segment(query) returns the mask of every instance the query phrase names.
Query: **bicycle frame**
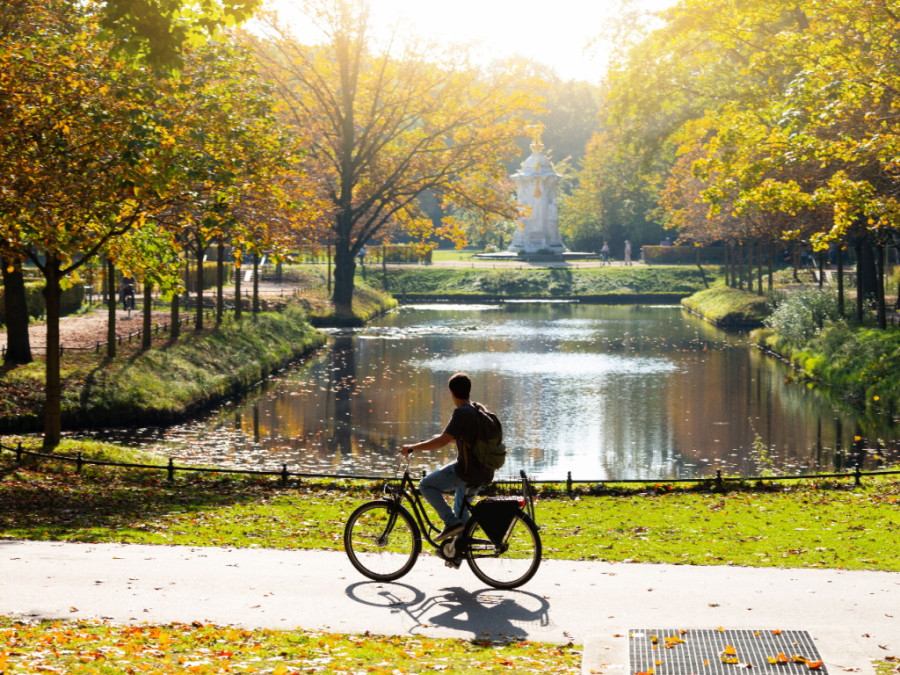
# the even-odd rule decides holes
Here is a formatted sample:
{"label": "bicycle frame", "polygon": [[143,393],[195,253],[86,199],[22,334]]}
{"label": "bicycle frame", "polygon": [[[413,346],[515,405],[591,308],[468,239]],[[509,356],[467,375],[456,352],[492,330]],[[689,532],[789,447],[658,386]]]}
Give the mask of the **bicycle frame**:
{"label": "bicycle frame", "polygon": [[[422,495],[412,480],[408,467],[406,467],[398,485],[385,484],[384,497],[389,501],[400,506],[404,500],[411,506],[410,510],[416,522],[420,532],[432,547],[439,549],[441,544],[434,541],[431,533],[439,533],[441,528],[434,524],[429,517],[422,500]],[[464,497],[464,508],[471,511],[472,505],[468,498]],[[391,519],[386,528],[388,532],[393,528],[394,518]]]}
{"label": "bicycle frame", "polygon": [[[437,533],[441,528],[434,524],[429,517],[422,500],[422,494],[412,480],[407,465],[398,485],[393,485],[386,483],[384,490],[385,499],[398,505],[406,501],[421,533],[431,546],[437,549],[441,549],[441,544],[434,541],[432,537],[432,532]],[[521,507],[523,512],[527,514],[539,529],[536,523],[532,487],[525,473],[522,469],[520,475],[522,480],[524,503]],[[466,495],[463,500],[463,507],[471,513],[473,506]],[[390,532],[393,528],[396,516],[392,516],[386,527],[386,532]]]}

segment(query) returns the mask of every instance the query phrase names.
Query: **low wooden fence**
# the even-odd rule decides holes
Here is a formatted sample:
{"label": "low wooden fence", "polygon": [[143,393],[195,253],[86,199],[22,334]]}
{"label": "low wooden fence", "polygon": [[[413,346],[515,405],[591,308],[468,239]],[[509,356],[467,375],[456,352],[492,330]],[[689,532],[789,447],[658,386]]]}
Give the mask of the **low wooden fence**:
{"label": "low wooden fence", "polygon": [[[58,453],[43,453],[24,449],[20,442],[14,447],[4,445],[0,440],[0,454],[5,451],[15,454],[16,463],[20,463],[23,457],[54,460],[73,464],[79,473],[85,465],[114,467],[158,471],[166,471],[169,482],[174,482],[177,472],[228,474],[255,476],[276,477],[280,479],[282,486],[286,486],[291,478],[304,479],[352,480],[384,481],[391,477],[380,475],[350,474],[336,474],[290,471],[285,463],[280,469],[262,470],[183,466],[175,464],[174,459],[169,458],[167,464],[138,464],[85,459],[80,452],[75,456]],[[679,484],[700,484],[709,489],[725,489],[726,483],[743,482],[755,483],[806,480],[839,479],[853,480],[856,486],[861,486],[863,478],[890,475],[900,475],[900,470],[863,471],[857,466],[850,471],[841,472],[787,475],[741,476],[724,475],[718,469],[715,476],[679,479],[617,479],[613,480],[575,479],[569,471],[566,480],[554,479],[539,480],[529,479],[532,484],[565,485],[567,493],[572,493],[576,485],[604,485],[637,484],[655,486]],[[499,487],[520,483],[519,479],[501,478],[493,483]]]}

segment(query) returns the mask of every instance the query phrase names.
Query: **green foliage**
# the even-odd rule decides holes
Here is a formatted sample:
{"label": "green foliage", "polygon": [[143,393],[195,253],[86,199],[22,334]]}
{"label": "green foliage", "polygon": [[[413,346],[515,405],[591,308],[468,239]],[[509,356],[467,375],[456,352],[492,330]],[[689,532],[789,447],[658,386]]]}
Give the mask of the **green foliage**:
{"label": "green foliage", "polygon": [[796,346],[802,346],[820,332],[827,323],[836,321],[840,318],[836,293],[811,287],[804,287],[788,293],[777,305],[771,315],[766,320],[766,325]]}
{"label": "green foliage", "polygon": [[744,326],[761,324],[768,315],[770,310],[766,299],[752,293],[733,289],[723,285],[718,285],[702,291],[682,300],[682,304],[687,308],[715,324],[722,325]]}
{"label": "green foliage", "polygon": [[643,245],[641,249],[641,256],[646,264],[696,264],[699,260],[700,264],[725,264],[725,247],[700,247],[688,246],[675,246]]}

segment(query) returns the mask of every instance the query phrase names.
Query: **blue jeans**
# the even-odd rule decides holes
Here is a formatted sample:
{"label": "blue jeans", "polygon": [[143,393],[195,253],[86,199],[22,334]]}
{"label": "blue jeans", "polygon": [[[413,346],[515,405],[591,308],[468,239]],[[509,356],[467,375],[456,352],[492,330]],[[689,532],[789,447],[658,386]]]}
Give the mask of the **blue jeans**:
{"label": "blue jeans", "polygon": [[[451,463],[429,474],[420,481],[419,488],[423,496],[435,510],[445,525],[455,525],[460,522],[465,523],[469,517],[468,509],[463,513],[464,497],[474,497],[479,491],[480,487],[471,487],[455,473],[455,463]],[[452,510],[445,500],[442,494],[455,492],[454,505]]]}

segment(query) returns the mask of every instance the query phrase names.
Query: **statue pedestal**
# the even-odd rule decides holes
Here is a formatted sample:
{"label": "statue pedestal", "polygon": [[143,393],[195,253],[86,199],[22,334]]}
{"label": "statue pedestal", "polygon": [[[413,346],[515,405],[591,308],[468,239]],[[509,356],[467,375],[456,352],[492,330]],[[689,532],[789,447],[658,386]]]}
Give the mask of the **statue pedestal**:
{"label": "statue pedestal", "polygon": [[523,252],[530,254],[538,253],[552,255],[560,255],[567,250],[561,241],[558,229],[558,212],[557,189],[561,176],[555,172],[549,160],[541,152],[542,146],[538,137],[530,146],[533,152],[523,163],[519,171],[511,177],[517,184],[517,198],[521,207],[520,228],[514,232],[508,251],[516,253]]}

